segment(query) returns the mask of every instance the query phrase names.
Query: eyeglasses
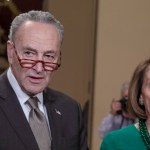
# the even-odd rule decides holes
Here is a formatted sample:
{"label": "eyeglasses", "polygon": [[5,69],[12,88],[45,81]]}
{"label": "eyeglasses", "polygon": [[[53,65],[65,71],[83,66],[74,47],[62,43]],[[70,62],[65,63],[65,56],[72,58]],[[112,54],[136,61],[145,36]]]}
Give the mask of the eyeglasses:
{"label": "eyeglasses", "polygon": [[20,58],[16,50],[15,45],[14,43],[11,44],[14,46],[15,52],[16,55],[21,67],[24,68],[30,68],[34,67],[37,63],[42,63],[43,67],[45,71],[54,71],[58,69],[60,67],[61,63],[61,51],[60,53],[57,58],[58,58],[57,63],[52,62],[48,62],[40,60],[25,59],[24,58],[22,59]]}

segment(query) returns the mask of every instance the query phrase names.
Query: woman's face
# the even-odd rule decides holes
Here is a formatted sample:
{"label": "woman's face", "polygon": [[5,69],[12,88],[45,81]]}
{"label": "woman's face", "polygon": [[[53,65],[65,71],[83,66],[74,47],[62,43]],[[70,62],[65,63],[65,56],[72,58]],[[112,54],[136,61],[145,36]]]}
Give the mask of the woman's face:
{"label": "woman's face", "polygon": [[141,97],[144,101],[144,104],[146,111],[147,116],[150,118],[150,66],[149,66],[146,71],[144,77],[143,83],[142,86]]}

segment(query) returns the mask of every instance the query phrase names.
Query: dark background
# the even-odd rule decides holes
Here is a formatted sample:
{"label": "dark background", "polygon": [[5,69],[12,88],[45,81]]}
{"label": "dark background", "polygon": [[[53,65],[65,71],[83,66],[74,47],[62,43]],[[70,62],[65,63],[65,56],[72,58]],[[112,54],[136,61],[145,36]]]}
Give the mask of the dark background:
{"label": "dark background", "polygon": [[7,39],[8,41],[8,36],[10,25],[15,16],[19,14],[19,13],[26,12],[30,10],[42,10],[43,8],[43,1],[45,0],[23,0],[25,1],[19,0],[12,0],[8,1],[4,0],[0,0],[0,73],[2,73],[8,66],[7,60],[6,43]]}

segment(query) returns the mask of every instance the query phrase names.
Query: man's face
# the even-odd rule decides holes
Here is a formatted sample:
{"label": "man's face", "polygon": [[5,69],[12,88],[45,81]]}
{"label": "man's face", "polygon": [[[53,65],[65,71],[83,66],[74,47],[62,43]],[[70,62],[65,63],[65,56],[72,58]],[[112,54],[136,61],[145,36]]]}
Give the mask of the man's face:
{"label": "man's face", "polygon": [[[22,25],[17,32],[15,36],[15,41],[13,44],[10,42],[7,43],[8,59],[11,66],[12,71],[19,84],[24,91],[28,94],[30,95],[34,95],[38,93],[43,91],[45,87],[47,87],[53,71],[49,71],[45,70],[43,65],[41,61],[46,61],[50,59],[48,58],[55,56],[55,55],[60,53],[60,47],[61,45],[60,40],[60,36],[58,31],[54,25],[52,25],[41,23],[30,21],[28,21]],[[17,55],[21,58],[19,59],[25,59],[23,58],[38,60],[36,64],[32,67],[31,68],[27,68],[21,67],[21,66],[17,57]],[[18,53],[16,54],[15,51]]]}

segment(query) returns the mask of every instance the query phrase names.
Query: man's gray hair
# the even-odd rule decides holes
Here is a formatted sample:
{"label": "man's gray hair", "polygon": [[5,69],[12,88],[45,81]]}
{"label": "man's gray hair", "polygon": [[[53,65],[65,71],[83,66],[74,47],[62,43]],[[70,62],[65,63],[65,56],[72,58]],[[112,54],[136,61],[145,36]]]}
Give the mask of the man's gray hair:
{"label": "man's gray hair", "polygon": [[42,11],[33,10],[26,13],[23,13],[15,17],[11,24],[9,34],[8,36],[10,41],[14,42],[15,38],[15,35],[21,25],[27,21],[32,21],[44,23],[51,24],[55,26],[58,30],[60,34],[61,42],[62,43],[64,36],[64,30],[63,26],[51,13]]}

